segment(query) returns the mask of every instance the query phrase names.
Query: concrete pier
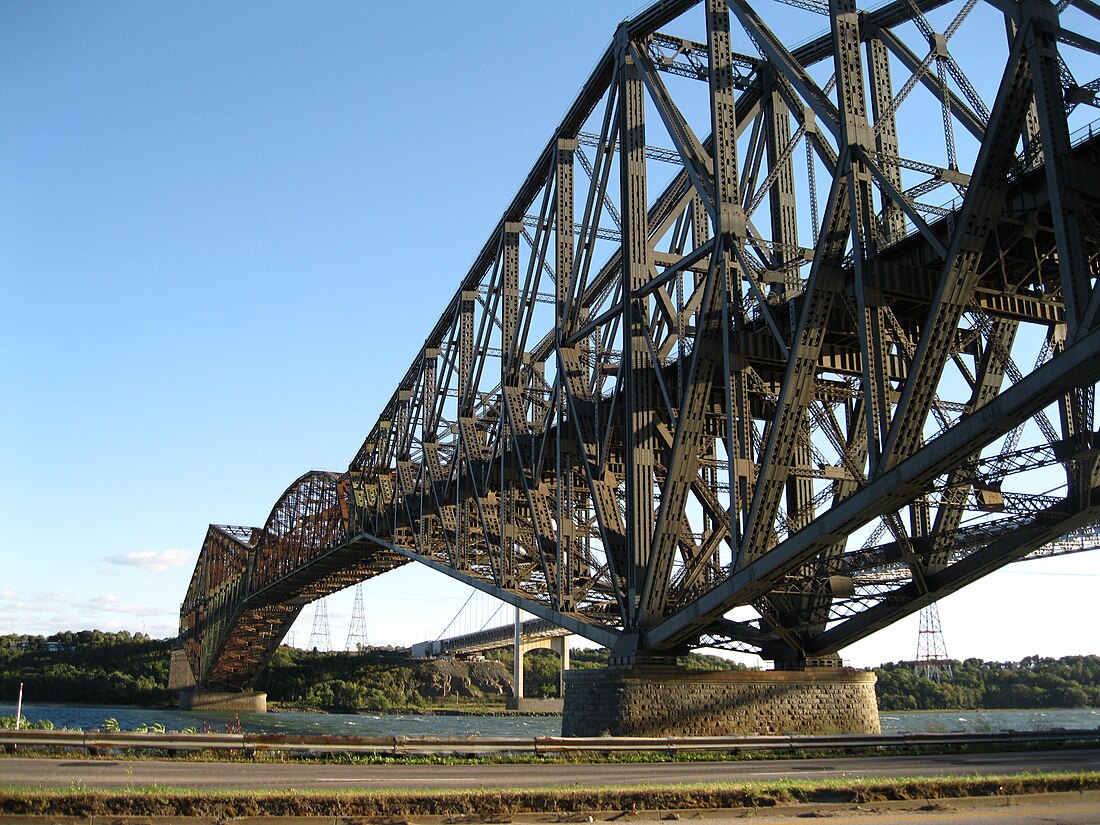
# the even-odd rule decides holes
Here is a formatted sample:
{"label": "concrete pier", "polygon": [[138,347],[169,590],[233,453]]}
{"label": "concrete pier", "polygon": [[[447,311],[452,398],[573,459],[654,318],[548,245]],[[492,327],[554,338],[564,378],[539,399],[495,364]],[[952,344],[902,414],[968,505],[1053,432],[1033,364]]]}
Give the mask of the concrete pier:
{"label": "concrete pier", "polygon": [[640,665],[633,667],[567,671],[562,735],[567,736],[688,736],[871,733],[880,732],[873,672],[843,667],[826,667],[795,671],[696,671],[669,665]]}
{"label": "concrete pier", "polygon": [[259,692],[213,692],[197,690],[185,690],[180,692],[180,709],[185,710],[223,711],[236,712],[263,713],[267,712],[267,694]]}
{"label": "concrete pier", "polygon": [[180,691],[193,688],[196,683],[194,675],[183,648],[173,648],[170,653],[168,689],[174,691]]}

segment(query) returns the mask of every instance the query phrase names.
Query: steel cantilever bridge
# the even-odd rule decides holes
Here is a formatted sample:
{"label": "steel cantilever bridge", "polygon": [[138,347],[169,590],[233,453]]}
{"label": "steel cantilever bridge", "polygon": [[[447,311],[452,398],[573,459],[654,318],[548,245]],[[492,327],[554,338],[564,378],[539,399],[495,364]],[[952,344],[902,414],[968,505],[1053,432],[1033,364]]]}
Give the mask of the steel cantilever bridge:
{"label": "steel cantilever bridge", "polygon": [[262,528],[210,526],[181,610],[181,638],[199,686],[246,689],[309,601],[413,561],[430,566],[612,649],[619,662],[645,661],[705,645],[758,653],[786,668],[829,661],[838,650],[1001,567],[1096,525],[1100,515],[1100,466],[1093,400],[1100,369],[1100,139],[1092,136],[1100,79],[1100,8],[1094,0],[897,0],[862,11],[850,0],[790,0],[784,5],[736,0],[664,0],[623,23],[466,273],[345,473],[309,472],[290,485]]}

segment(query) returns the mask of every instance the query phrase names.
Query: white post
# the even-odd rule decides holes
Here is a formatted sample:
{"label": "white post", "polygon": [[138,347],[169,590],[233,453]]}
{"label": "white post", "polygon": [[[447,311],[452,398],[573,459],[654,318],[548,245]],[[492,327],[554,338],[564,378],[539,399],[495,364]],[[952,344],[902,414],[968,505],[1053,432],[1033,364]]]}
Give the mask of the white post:
{"label": "white post", "polygon": [[23,694],[23,683],[20,683],[18,693],[15,724],[15,729],[19,731],[21,720],[21,709]]}
{"label": "white post", "polygon": [[564,674],[569,669],[570,665],[569,642],[572,636],[570,635],[560,637],[560,658],[561,668],[559,678],[559,698],[564,700],[565,686]]}
{"label": "white post", "polygon": [[522,625],[520,608],[516,605],[515,612],[514,649],[513,682],[514,689],[513,694],[515,700],[523,699],[523,668],[522,639]]}

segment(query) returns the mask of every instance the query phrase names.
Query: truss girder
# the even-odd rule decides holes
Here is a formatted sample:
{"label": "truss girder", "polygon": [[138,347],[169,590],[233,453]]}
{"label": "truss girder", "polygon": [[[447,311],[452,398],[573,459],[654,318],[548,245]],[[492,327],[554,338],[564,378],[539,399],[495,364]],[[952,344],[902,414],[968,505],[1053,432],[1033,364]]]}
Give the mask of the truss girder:
{"label": "truss girder", "polygon": [[[1058,548],[1060,535],[1095,525],[1098,505],[1093,387],[1100,378],[1100,185],[1100,141],[1081,129],[1076,77],[1100,74],[1092,41],[1061,26],[1061,8],[1036,0],[996,0],[1007,33],[996,78],[984,77],[995,48],[970,20],[975,0],[902,0],[865,12],[852,0],[830,0],[830,32],[792,49],[782,28],[784,15],[742,0],[669,0],[624,22],[486,241],[345,473],[307,473],[286,491],[263,528],[210,527],[181,614],[181,630],[200,683],[249,685],[305,602],[415,560],[613,648],[622,659],[721,643],[786,661],[825,655],[1025,554]],[[953,5],[945,31],[936,32],[925,13]],[[946,205],[923,201],[945,186],[958,197]],[[725,617],[735,607],[756,611],[750,622]]]}

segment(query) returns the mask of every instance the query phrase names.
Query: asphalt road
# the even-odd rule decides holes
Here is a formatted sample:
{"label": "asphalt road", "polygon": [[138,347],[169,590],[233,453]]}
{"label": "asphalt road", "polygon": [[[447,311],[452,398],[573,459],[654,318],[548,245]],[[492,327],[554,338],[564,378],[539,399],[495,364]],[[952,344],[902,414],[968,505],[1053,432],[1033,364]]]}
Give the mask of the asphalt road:
{"label": "asphalt road", "polygon": [[1083,750],[994,754],[906,756],[728,762],[614,764],[545,764],[375,765],[99,760],[0,758],[0,787],[66,787],[111,788],[155,785],[175,788],[236,790],[335,789],[385,790],[390,789],[448,789],[615,786],[764,781],[781,779],[974,775],[1047,771],[1100,771],[1100,749]]}

